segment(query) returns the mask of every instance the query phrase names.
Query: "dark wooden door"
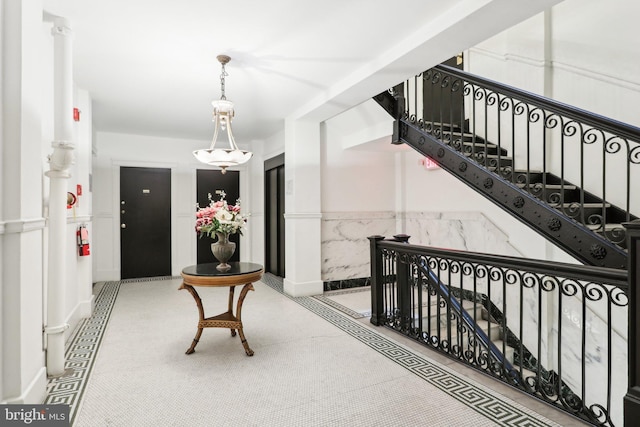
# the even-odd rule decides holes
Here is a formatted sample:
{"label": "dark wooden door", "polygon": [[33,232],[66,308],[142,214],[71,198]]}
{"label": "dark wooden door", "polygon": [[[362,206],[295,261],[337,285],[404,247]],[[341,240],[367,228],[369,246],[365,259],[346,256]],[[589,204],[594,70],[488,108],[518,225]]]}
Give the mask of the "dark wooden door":
{"label": "dark wooden door", "polygon": [[[443,88],[440,82],[433,84],[429,81],[425,81],[423,86],[424,106],[424,118],[428,121],[433,121],[437,123],[451,124],[460,128],[465,128],[466,120],[464,116],[464,98],[462,85],[447,85]],[[442,63],[442,65],[446,65],[454,68],[463,69],[463,58],[461,54]]]}
{"label": "dark wooden door", "polygon": [[[227,171],[224,175],[218,170],[199,170],[196,171],[197,191],[197,203],[202,207],[209,205],[208,194],[210,193],[215,201],[219,200],[221,190],[226,193],[226,199],[228,203],[234,204],[239,197],[239,171]],[[214,257],[211,251],[211,245],[216,239],[204,237],[197,239],[197,264],[217,262]],[[229,261],[240,261],[240,241],[238,233],[230,236],[229,240],[236,243],[236,249],[234,255]],[[242,213],[247,213],[243,208]]]}
{"label": "dark wooden door", "polygon": [[121,279],[145,277],[171,276],[171,169],[159,168],[120,167],[120,233]]}
{"label": "dark wooden door", "polygon": [[285,206],[284,181],[284,154],[265,161],[265,271],[281,277],[285,276],[285,225],[284,213]]}

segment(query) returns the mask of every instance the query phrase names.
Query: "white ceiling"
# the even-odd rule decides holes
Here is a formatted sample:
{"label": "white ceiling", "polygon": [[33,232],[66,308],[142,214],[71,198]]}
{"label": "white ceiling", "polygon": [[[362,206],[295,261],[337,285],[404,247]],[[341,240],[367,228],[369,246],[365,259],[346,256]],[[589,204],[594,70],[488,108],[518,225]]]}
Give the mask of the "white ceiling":
{"label": "white ceiling", "polygon": [[93,117],[96,130],[190,139],[208,140],[212,137],[211,101],[220,98],[220,66],[215,57],[224,53],[232,58],[227,66],[226,95],[236,106],[234,133],[239,145],[266,139],[282,128],[283,118],[313,116],[318,119],[325,119],[376,94],[390,86],[479,42],[560,0],[497,0],[325,0],[313,2],[298,0],[243,0],[222,2],[217,0],[43,0],[46,14],[68,18],[74,34],[74,80],[79,87],[89,91],[93,100]]}

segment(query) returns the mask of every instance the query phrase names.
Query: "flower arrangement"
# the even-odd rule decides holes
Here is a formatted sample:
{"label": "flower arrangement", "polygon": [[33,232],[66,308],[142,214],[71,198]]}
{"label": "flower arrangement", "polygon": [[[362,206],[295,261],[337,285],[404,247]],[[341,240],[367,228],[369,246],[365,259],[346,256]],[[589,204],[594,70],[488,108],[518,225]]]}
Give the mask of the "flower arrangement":
{"label": "flower arrangement", "polygon": [[229,205],[225,199],[226,193],[222,190],[220,200],[213,201],[211,193],[208,194],[209,206],[200,208],[197,204],[196,221],[195,229],[201,238],[205,236],[211,237],[215,234],[221,233],[229,235],[237,233],[241,235],[247,221],[248,215],[244,216],[241,213],[240,200],[238,199],[235,205]]}

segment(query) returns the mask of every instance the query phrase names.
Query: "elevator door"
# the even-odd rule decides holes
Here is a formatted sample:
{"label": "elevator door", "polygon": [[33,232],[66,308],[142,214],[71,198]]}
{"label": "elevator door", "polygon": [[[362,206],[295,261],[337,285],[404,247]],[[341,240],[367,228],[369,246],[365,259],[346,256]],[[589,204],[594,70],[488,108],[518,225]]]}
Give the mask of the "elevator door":
{"label": "elevator door", "polygon": [[284,154],[265,161],[265,271],[281,277],[285,276],[285,228],[284,209],[285,205],[284,188]]}
{"label": "elevator door", "polygon": [[[196,179],[197,203],[202,207],[209,205],[208,194],[211,194],[214,201],[220,200],[220,191],[226,192],[226,199],[229,204],[234,204],[239,197],[239,171],[227,171],[224,175],[218,170],[202,170],[200,169],[196,171]],[[197,239],[197,264],[217,262],[214,257],[211,250],[211,244],[216,240],[213,238],[204,237]],[[236,242],[236,249],[233,256],[229,261],[239,261],[240,253],[240,240],[238,234],[234,234],[229,237],[230,242]]]}

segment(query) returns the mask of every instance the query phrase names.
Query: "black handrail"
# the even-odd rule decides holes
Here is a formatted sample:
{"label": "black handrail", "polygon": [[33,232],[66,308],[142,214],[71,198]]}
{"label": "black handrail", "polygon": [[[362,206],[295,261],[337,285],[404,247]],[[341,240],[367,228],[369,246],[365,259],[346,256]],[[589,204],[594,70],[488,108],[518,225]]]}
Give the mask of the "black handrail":
{"label": "black handrail", "polygon": [[573,264],[506,256],[431,247],[416,245],[408,245],[389,240],[381,240],[377,243],[379,248],[384,248],[409,254],[420,255],[427,251],[431,256],[446,258],[453,258],[457,260],[471,263],[490,264],[497,267],[531,271],[536,273],[551,274],[577,280],[589,279],[595,281],[602,281],[614,285],[627,292],[629,288],[627,271],[618,269]]}
{"label": "black handrail", "polygon": [[441,65],[437,65],[432,68],[442,71],[471,83],[479,85],[516,99],[542,107],[546,110],[556,113],[625,138],[640,141],[640,128],[635,126],[600,115],[542,96],[517,88],[478,76],[449,66]]}

